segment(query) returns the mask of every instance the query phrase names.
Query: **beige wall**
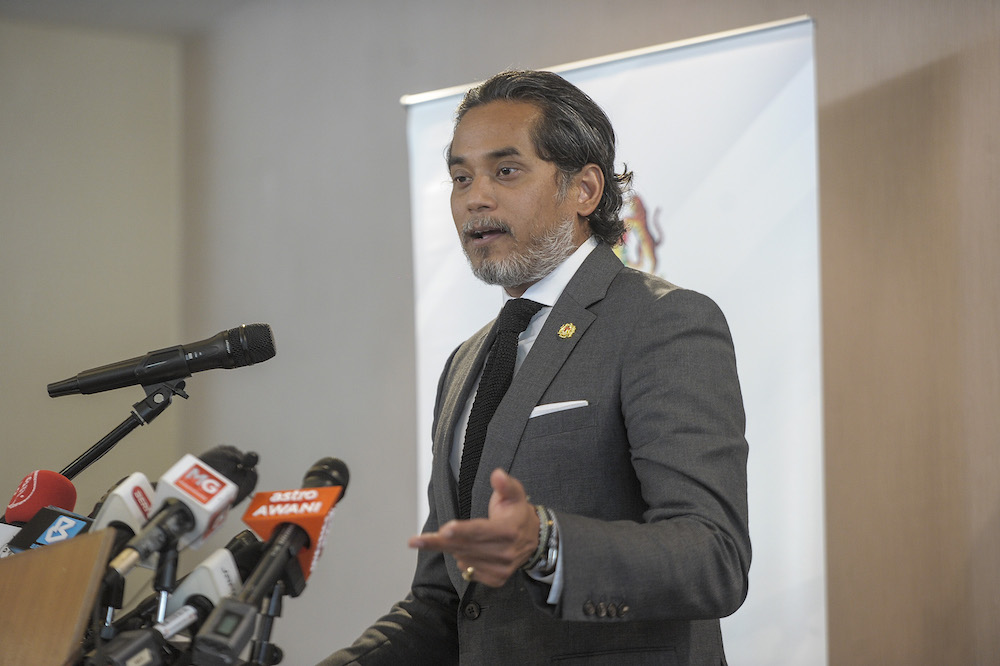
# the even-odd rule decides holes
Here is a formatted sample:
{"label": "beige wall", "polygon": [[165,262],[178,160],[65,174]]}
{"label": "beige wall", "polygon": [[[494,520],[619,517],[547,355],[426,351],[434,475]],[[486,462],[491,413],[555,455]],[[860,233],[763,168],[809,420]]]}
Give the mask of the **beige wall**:
{"label": "beige wall", "polygon": [[[11,493],[25,474],[39,468],[61,470],[130,415],[132,404],[146,397],[140,388],[91,396],[47,397],[46,385],[87,369],[179,343],[182,310],[180,186],[181,88],[181,48],[177,42],[0,20],[0,397],[0,423],[3,427],[0,493]],[[130,469],[157,474],[179,456],[179,422],[185,405],[175,405],[152,424],[131,434],[99,463],[77,476],[78,510],[86,514],[103,492]]]}
{"label": "beige wall", "polygon": [[1000,5],[986,2],[939,5],[883,2],[845,22],[843,34],[830,36],[829,22],[820,21],[819,79],[821,88],[820,139],[826,389],[830,655],[832,663],[990,664],[1000,662],[1000,635],[996,630],[1000,592],[1000,487],[998,476],[1000,260],[998,236],[1000,120]]}
{"label": "beige wall", "polygon": [[[67,105],[47,98],[83,77],[93,105],[114,92],[101,87],[104,74],[128,59],[159,70],[144,79],[167,100],[137,115],[177,133],[175,44],[0,23],[0,197],[4,336],[0,410],[8,428],[3,482],[9,487],[25,472],[45,464],[50,441],[90,443],[121,417],[134,396],[45,399],[44,384],[88,366],[258,319],[275,326],[279,357],[260,367],[200,375],[189,384],[193,398],[131,438],[135,452],[148,431],[161,437],[179,423],[181,447],[198,450],[223,441],[262,452],[262,488],[293,487],[315,457],[337,454],[351,465],[352,485],[334,520],[334,537],[304,596],[287,602],[277,635],[292,663],[304,663],[349,639],[404,591],[413,559],[403,545],[413,528],[413,336],[404,114],[398,96],[473,81],[509,66],[541,67],[806,14],[816,18],[821,187],[830,663],[835,664],[990,664],[1000,662],[1000,483],[1000,408],[1000,242],[1000,1],[766,0],[695,3],[677,1],[513,0],[501,6],[445,0],[391,4],[346,0],[334,3],[252,3],[233,13],[207,37],[183,46],[184,138],[183,197],[178,192],[176,163],[156,166],[167,191],[134,196],[138,207],[118,218],[101,207],[82,217],[80,201],[96,206],[138,191],[133,166],[78,183],[89,162],[56,179],[22,176],[24,163],[47,159],[64,165],[93,141]],[[28,110],[11,109],[11,77],[26,76],[50,52],[91,54],[95,42],[154,51],[135,58],[114,58],[77,75],[48,79]],[[170,306],[153,308],[130,296],[149,261],[173,284]],[[37,140],[64,131],[45,151],[6,147],[59,108]],[[164,466],[135,460],[107,465],[97,486],[136,468],[155,474]],[[142,159],[168,161],[180,143],[175,133]],[[109,128],[99,147],[130,145]],[[98,116],[120,116],[121,105],[110,104]],[[150,91],[130,95],[134,105],[156,96]]]}

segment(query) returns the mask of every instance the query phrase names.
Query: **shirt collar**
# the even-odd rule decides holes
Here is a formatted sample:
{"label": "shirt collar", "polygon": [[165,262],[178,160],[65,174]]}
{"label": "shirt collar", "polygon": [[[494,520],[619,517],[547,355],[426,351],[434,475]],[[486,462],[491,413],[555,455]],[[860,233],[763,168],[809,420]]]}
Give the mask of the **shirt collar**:
{"label": "shirt collar", "polygon": [[[586,241],[550,273],[527,289],[521,297],[543,304],[541,305],[549,307],[553,306],[569,282],[587,257],[598,244],[596,237],[590,236]],[[504,305],[511,298],[504,289],[501,289]]]}

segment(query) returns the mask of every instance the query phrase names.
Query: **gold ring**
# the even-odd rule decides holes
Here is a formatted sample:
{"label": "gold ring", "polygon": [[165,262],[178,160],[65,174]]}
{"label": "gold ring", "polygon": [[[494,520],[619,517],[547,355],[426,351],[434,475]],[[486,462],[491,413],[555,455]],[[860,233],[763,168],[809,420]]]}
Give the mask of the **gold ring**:
{"label": "gold ring", "polygon": [[462,578],[467,582],[471,581],[475,572],[474,567],[470,566],[462,573]]}

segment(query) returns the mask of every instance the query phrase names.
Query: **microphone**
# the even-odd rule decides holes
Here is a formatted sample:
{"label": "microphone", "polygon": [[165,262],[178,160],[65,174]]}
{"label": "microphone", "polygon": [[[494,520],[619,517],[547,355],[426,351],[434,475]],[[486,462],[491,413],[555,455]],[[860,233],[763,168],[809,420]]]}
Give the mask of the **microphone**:
{"label": "microphone", "polygon": [[91,520],[87,518],[63,509],[52,507],[43,507],[15,534],[0,548],[0,557],[4,557],[31,549],[64,541],[89,531]]}
{"label": "microphone", "polygon": [[[115,572],[121,578],[143,560],[169,546],[174,546],[179,550],[190,546],[197,547],[225,520],[230,506],[242,500],[256,484],[256,471],[253,467],[258,459],[255,453],[243,454],[232,447],[217,447],[198,458],[188,453],[159,478],[156,488],[154,504],[157,508],[153,516],[109,564],[109,574]],[[217,463],[225,472],[217,468],[208,461]]]}
{"label": "microphone", "polygon": [[9,523],[26,523],[37,514],[39,510],[47,506],[55,506],[71,512],[75,506],[77,493],[72,481],[57,472],[46,470],[37,470],[24,477],[7,506],[4,520]]}
{"label": "microphone", "polygon": [[229,445],[218,445],[199,455],[200,459],[215,469],[237,486],[237,494],[232,504],[237,505],[252,493],[256,486],[258,477],[255,466],[260,457],[254,452],[243,452],[237,448]]}
{"label": "microphone", "polygon": [[262,599],[271,592],[280,581],[291,596],[296,597],[302,592],[313,565],[320,554],[334,506],[344,495],[349,479],[347,465],[336,458],[323,458],[309,469],[300,489],[256,494],[243,517],[244,522],[268,541],[262,558],[236,596],[222,599],[196,635],[193,646],[193,662],[204,666],[233,665],[250,638]]}
{"label": "microphone", "polygon": [[155,490],[144,473],[136,472],[121,480],[101,498],[89,515],[93,520],[92,529],[95,530],[112,527],[128,531],[132,537],[148,521],[153,513]]}
{"label": "microphone", "polygon": [[[153,626],[126,631],[117,635],[106,647],[106,660],[112,666],[132,666],[139,663],[149,666],[165,663],[161,656],[165,652],[166,642],[189,627],[197,629],[220,599],[236,593],[243,581],[260,559],[264,544],[249,530],[244,530],[206,559],[183,579],[167,602],[167,618]],[[121,620],[130,624],[133,620],[126,617]]]}
{"label": "microphone", "polygon": [[[243,582],[260,560],[264,545],[251,530],[245,529],[231,539],[226,545],[202,561],[196,568],[181,578],[167,601],[165,612],[170,615],[179,610],[192,597],[198,594],[205,596],[214,604],[220,599],[235,594]],[[153,621],[153,615],[159,604],[159,595],[154,593],[141,601],[131,610],[116,619],[113,624],[116,632],[149,628]]]}
{"label": "microphone", "polygon": [[190,377],[193,373],[216,368],[232,369],[265,361],[276,355],[272,329],[266,324],[245,324],[198,342],[152,351],[142,356],[87,370],[63,381],[48,384],[47,388],[50,398],[74,394],[91,394],[134,385],[145,386]]}
{"label": "microphone", "polygon": [[[73,482],[59,473],[47,470],[36,470],[25,477],[19,485],[7,506],[3,520],[0,524],[0,558],[30,548],[67,539],[85,530],[90,520],[72,513],[77,495]],[[86,526],[76,519],[86,520]]]}
{"label": "microphone", "polygon": [[[144,473],[135,472],[122,480],[106,493],[95,506],[89,516],[94,520],[90,529],[94,531],[113,526],[123,537],[116,547],[115,553],[147,523],[154,512],[155,490]],[[257,460],[256,453],[246,454],[231,446],[218,446],[202,454],[201,459],[238,486],[236,498],[232,504],[237,504],[245,498],[256,484],[256,471],[253,467]]]}
{"label": "microphone", "polygon": [[288,590],[292,597],[298,596],[320,555],[334,507],[344,495],[349,479],[349,472],[345,463],[338,459],[329,457],[319,460],[306,472],[301,489],[256,494],[243,517],[243,522],[269,542],[262,560],[239,594],[257,603],[269,593],[292,557],[297,557],[302,576],[301,585],[293,584]]}
{"label": "microphone", "polygon": [[220,599],[237,594],[243,583],[261,560],[265,544],[252,531],[245,529],[230,540],[225,547],[220,548],[204,560],[180,581],[167,603],[166,610],[167,614],[173,614],[185,606],[194,595],[205,596],[214,606]]}
{"label": "microphone", "polygon": [[136,472],[123,479],[112,488],[107,491],[94,507],[89,516],[93,520],[91,531],[109,528],[114,529],[115,541],[111,552],[116,555],[133,536],[148,522],[153,512],[154,488],[144,473]]}

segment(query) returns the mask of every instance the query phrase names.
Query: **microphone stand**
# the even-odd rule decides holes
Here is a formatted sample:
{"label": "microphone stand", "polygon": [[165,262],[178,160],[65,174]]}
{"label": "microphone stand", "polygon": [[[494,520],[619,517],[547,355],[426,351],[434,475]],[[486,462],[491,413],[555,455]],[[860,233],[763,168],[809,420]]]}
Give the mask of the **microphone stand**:
{"label": "microphone stand", "polygon": [[270,637],[275,617],[281,616],[282,602],[285,591],[285,583],[279,579],[273,587],[270,598],[265,608],[261,610],[256,638],[251,642],[251,660],[248,666],[273,666],[280,663],[283,659],[283,652],[280,647],[270,642]]}
{"label": "microphone stand", "polygon": [[170,540],[158,554],[156,571],[153,586],[158,596],[158,601],[155,619],[156,623],[162,623],[166,615],[166,609],[169,597],[176,587],[178,558],[179,554],[176,540]]}
{"label": "microphone stand", "polygon": [[149,423],[167,408],[171,403],[173,396],[177,395],[185,399],[189,397],[184,391],[185,380],[180,379],[144,386],[146,398],[134,404],[133,409],[128,418],[61,471],[62,475],[71,480],[89,466],[98,460],[135,428]]}

